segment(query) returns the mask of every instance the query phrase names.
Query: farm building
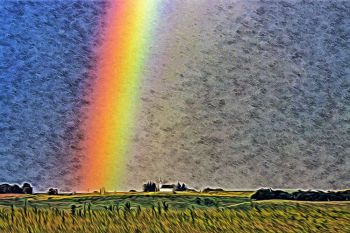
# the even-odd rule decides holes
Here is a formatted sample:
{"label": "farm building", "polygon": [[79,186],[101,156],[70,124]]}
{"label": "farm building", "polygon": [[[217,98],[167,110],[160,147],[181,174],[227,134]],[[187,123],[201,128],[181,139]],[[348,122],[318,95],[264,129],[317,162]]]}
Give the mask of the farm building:
{"label": "farm building", "polygon": [[175,190],[175,185],[173,184],[162,184],[161,186],[160,184],[159,192],[174,192]]}

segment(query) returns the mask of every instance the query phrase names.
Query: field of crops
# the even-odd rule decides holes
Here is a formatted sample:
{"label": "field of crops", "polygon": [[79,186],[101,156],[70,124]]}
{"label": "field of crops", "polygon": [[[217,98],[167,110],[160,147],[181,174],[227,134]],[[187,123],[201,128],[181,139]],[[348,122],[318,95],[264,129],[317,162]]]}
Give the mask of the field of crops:
{"label": "field of crops", "polygon": [[278,201],[250,201],[246,194],[234,195],[144,195],[128,195],[94,195],[60,196],[52,197],[45,195],[35,195],[24,197],[8,197],[0,199],[0,232],[26,232],[30,233],[43,232],[64,232],[68,233],[73,232],[133,232],[186,232],[190,233],[203,232],[350,232],[350,202],[310,202]]}
{"label": "field of crops", "polygon": [[139,206],[145,208],[150,208],[157,205],[160,202],[166,202],[174,209],[202,208],[215,207],[228,207],[237,204],[250,201],[250,196],[253,192],[223,192],[203,193],[183,192],[175,194],[161,193],[139,193],[128,193],[123,193],[102,195],[90,194],[68,195],[44,195],[46,194],[28,195],[6,196],[3,198],[0,197],[0,205],[7,206],[23,206],[26,201],[28,206],[40,208],[48,208],[69,209],[73,204],[80,208],[85,204],[91,204],[91,209],[101,209],[110,208],[110,206],[123,206],[126,202],[131,203],[131,207],[135,208]]}

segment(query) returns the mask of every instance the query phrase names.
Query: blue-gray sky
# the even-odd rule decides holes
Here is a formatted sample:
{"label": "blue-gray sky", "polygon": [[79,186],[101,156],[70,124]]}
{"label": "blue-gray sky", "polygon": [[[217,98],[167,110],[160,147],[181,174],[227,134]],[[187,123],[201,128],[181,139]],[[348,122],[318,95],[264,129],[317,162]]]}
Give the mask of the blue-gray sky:
{"label": "blue-gray sky", "polygon": [[78,127],[82,117],[79,112],[84,103],[82,97],[88,89],[89,69],[94,64],[93,43],[98,43],[98,27],[101,22],[100,18],[104,10],[103,4],[97,2],[51,1],[4,1],[0,2],[0,134],[0,182],[14,182],[21,183],[28,180],[36,187],[58,186],[62,188],[74,186],[76,179],[74,171],[78,168],[80,159],[72,156],[79,139],[79,132]]}
{"label": "blue-gray sky", "polygon": [[[160,177],[172,181],[183,181],[194,187],[218,186],[230,189],[245,189],[261,187],[341,189],[350,185],[350,1],[245,1],[241,0],[221,1],[174,1],[168,2],[156,28],[157,40],[152,46],[150,62],[162,60],[161,64],[147,64],[140,98],[141,108],[137,118],[136,131],[130,153],[125,180],[125,188],[140,188],[143,181]],[[104,3],[95,1],[2,1],[0,8],[0,182],[21,183],[27,181],[44,190],[51,186],[73,191],[77,180],[76,173],[84,157],[79,152],[78,142],[83,139],[84,133],[79,130],[80,123],[85,119],[84,109],[89,103],[85,97],[93,90],[89,83],[93,76],[91,70],[96,63],[95,47],[100,43],[99,37],[103,28]]]}

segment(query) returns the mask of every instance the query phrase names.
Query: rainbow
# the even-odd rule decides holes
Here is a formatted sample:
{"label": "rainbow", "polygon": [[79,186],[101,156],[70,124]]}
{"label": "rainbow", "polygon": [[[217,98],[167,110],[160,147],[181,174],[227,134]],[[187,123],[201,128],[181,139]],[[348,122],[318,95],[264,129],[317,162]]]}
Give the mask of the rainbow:
{"label": "rainbow", "polygon": [[126,160],[135,121],[134,116],[138,106],[139,90],[142,80],[144,67],[147,60],[148,49],[152,39],[153,23],[157,15],[157,8],[160,0],[116,0],[110,2],[106,16],[106,23],[102,39],[102,44],[98,52],[98,63],[95,71],[96,79],[93,84],[93,91],[91,95],[91,104],[88,109],[87,118],[84,128],[85,134],[83,145],[84,161],[80,170],[81,183],[79,190],[94,190],[104,187],[108,190],[113,190],[119,187],[125,168]]}

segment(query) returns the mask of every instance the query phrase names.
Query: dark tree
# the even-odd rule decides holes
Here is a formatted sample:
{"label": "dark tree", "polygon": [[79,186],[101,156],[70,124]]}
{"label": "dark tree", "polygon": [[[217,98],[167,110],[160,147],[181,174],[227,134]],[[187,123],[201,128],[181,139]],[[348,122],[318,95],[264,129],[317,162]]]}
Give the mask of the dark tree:
{"label": "dark tree", "polygon": [[175,191],[180,191],[182,187],[180,183],[178,182],[175,188]]}
{"label": "dark tree", "polygon": [[156,192],[157,190],[156,183],[155,183],[151,181],[149,181],[149,182],[143,185],[143,191],[146,192]]}
{"label": "dark tree", "polygon": [[17,185],[16,184],[12,186],[11,189],[11,193],[20,194],[24,193],[23,192],[22,188],[21,188]]}
{"label": "dark tree", "polygon": [[58,189],[50,188],[48,191],[48,195],[58,195]]}
{"label": "dark tree", "polygon": [[151,192],[156,192],[157,191],[157,187],[155,183],[153,182],[151,185]]}
{"label": "dark tree", "polygon": [[178,181],[178,183],[175,188],[175,191],[187,191],[188,189],[185,183],[184,183],[181,185]]}
{"label": "dark tree", "polygon": [[5,193],[11,193],[11,185],[7,184],[1,184],[0,187],[0,193],[4,194]]}
{"label": "dark tree", "polygon": [[26,194],[32,194],[33,193],[33,189],[29,183],[24,183],[22,187],[23,193]]}
{"label": "dark tree", "polygon": [[149,192],[149,182],[145,184],[143,184],[143,192]]}

